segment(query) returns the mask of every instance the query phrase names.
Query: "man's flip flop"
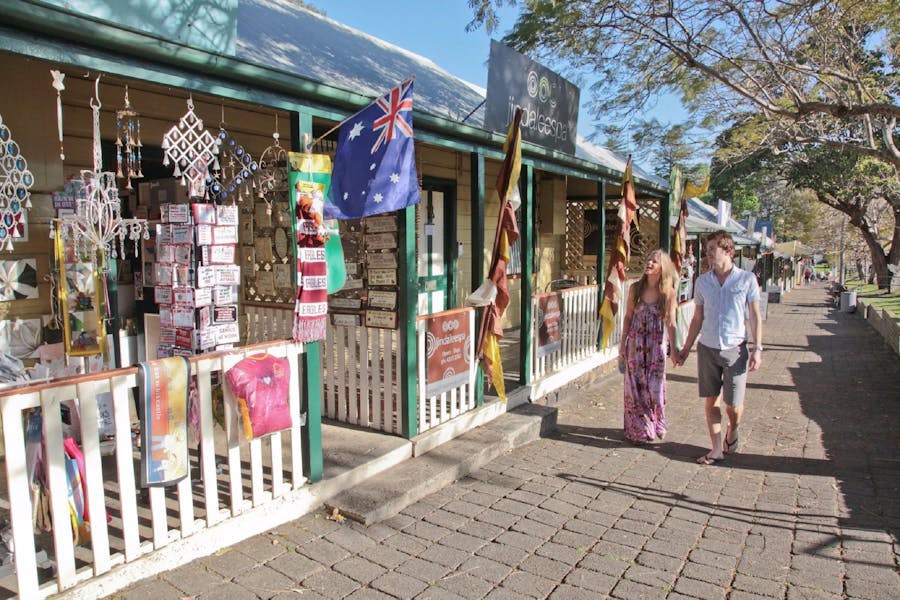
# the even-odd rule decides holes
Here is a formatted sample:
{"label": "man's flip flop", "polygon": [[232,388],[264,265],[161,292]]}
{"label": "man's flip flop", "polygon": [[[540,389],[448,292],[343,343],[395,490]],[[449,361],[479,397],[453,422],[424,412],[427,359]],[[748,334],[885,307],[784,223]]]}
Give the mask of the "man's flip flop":
{"label": "man's flip flop", "polygon": [[723,452],[727,454],[730,453],[737,453],[739,448],[738,449],[739,441],[739,436],[735,435],[733,440],[730,442],[728,441],[728,437],[731,432],[730,426],[727,431],[723,441],[724,443]]}
{"label": "man's flip flop", "polygon": [[696,461],[697,463],[703,465],[713,465],[720,462],[725,461],[724,457],[718,458],[709,456],[709,453],[700,457]]}

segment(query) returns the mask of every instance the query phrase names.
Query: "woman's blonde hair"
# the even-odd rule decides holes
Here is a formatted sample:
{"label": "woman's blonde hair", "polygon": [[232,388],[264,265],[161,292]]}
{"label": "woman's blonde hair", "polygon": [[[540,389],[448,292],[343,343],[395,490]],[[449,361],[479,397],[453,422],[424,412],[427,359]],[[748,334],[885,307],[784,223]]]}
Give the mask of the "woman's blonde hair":
{"label": "woman's blonde hair", "polygon": [[[660,266],[660,276],[658,287],[660,294],[657,305],[666,318],[670,318],[667,308],[676,300],[676,288],[678,277],[675,267],[668,254],[661,249],[655,249],[647,255],[647,261],[655,255]],[[635,303],[642,297],[649,284],[648,277],[645,271],[637,282],[632,285],[631,298]]]}

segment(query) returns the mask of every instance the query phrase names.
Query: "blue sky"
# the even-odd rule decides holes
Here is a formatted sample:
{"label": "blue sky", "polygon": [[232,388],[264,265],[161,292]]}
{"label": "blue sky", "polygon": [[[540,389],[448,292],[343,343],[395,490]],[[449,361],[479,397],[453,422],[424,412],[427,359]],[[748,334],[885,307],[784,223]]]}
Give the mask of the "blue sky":
{"label": "blue sky", "polygon": [[[325,12],[328,17],[364,32],[426,57],[451,74],[486,88],[491,37],[482,28],[466,33],[465,26],[473,18],[467,0],[385,0],[379,4],[390,10],[377,10],[378,4],[368,0],[306,0],[311,4]],[[647,116],[655,116],[663,123],[685,119],[680,106],[675,98],[665,98]],[[515,22],[516,10],[505,6],[500,13],[499,29],[492,36],[498,40]],[[579,116],[578,132],[585,137],[590,136],[593,119],[582,107]],[[586,101],[588,92],[582,88],[582,102]]]}

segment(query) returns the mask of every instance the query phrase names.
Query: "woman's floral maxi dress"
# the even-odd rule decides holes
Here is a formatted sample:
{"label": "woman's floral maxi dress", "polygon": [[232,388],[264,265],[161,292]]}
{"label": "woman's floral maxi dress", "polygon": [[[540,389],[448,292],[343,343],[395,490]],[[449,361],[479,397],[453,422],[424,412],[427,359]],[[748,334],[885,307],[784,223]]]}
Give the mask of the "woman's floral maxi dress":
{"label": "woman's floral maxi dress", "polygon": [[665,377],[667,336],[663,318],[657,305],[638,301],[634,313],[625,348],[624,419],[624,431],[626,439],[636,442],[644,442],[663,437],[666,432],[665,408],[666,392]]}

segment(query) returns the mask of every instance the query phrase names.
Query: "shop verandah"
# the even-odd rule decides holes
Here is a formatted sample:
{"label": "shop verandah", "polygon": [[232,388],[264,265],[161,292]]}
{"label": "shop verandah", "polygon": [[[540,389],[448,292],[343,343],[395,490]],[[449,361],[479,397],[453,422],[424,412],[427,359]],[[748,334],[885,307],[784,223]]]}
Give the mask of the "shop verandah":
{"label": "shop verandah", "polygon": [[[329,465],[327,449],[345,437],[358,455],[370,450],[358,447],[371,442],[374,454],[398,460],[430,447],[506,410],[504,404],[486,398],[478,378],[471,343],[467,351],[469,367],[449,384],[426,376],[424,357],[429,324],[450,318],[472,338],[477,328],[474,310],[462,308],[461,298],[481,279],[498,206],[490,204],[487,193],[499,167],[501,136],[434,116],[435,110],[417,120],[418,160],[426,194],[441,192],[427,178],[452,182],[457,205],[445,207],[444,222],[431,220],[425,203],[396,215],[396,239],[397,318],[395,327],[366,327],[355,321],[346,301],[325,342],[305,346],[287,341],[291,308],[265,292],[261,301],[243,294],[240,301],[241,343],[237,348],[192,356],[199,408],[190,461],[190,477],[170,488],[140,489],[132,432],[137,374],[133,367],[60,379],[1,393],[10,519],[15,543],[16,579],[2,582],[24,597],[48,596],[72,588],[75,594],[103,588],[103,581],[133,577],[151,568],[220,546],[316,506],[324,494],[312,497],[310,483],[330,484],[332,491],[355,477],[349,463]],[[97,44],[122,32],[112,26],[76,19],[62,28],[57,14],[27,15],[9,7],[12,22],[27,24],[28,30],[8,29],[5,71],[19,83],[10,89],[48,90],[47,100],[36,107],[16,102],[10,90],[3,101],[4,123],[31,123],[30,128],[14,127],[39,174],[29,241],[18,246],[12,258],[35,256],[40,274],[50,273],[49,223],[56,216],[51,193],[61,188],[65,174],[90,165],[86,131],[94,82],[79,77],[85,69],[104,75],[97,86],[103,99],[118,98],[127,84],[134,107],[155,107],[143,117],[145,140],[158,140],[182,113],[187,99],[211,122],[227,120],[256,157],[271,143],[273,126],[281,118],[284,147],[299,149],[303,134],[315,138],[369,98],[254,64],[199,53],[207,62],[156,53],[157,63],[143,62],[141,34],[131,32],[133,45],[119,41],[126,51],[114,60]],[[533,322],[536,312],[534,294],[552,280],[567,278],[561,261],[542,249],[559,247],[569,228],[546,220],[565,206],[569,187],[543,187],[536,171],[560,181],[579,179],[608,193],[618,188],[620,172],[586,158],[564,157],[529,146],[523,178],[523,285],[508,326]],[[287,357],[291,364],[291,428],[261,440],[241,441],[234,404],[221,387],[222,373],[251,352]],[[70,517],[62,419],[44,418],[40,425],[47,474],[46,513],[53,530],[34,535],[34,509],[42,498],[33,498],[27,468],[28,412],[39,405],[43,416],[55,415],[74,397],[81,417],[77,430],[84,463],[84,492],[91,518],[91,538],[75,539]],[[575,334],[560,339],[560,349],[578,339],[578,351],[596,355],[596,289],[561,291],[578,307],[564,311]],[[437,239],[448,214],[460,215],[445,240],[442,264],[447,288],[444,305],[416,311],[418,296],[444,284],[439,273],[419,270],[425,238]],[[49,68],[68,70],[68,88],[62,98],[67,159],[57,159],[55,123],[43,113],[51,114],[53,95],[45,81]],[[273,263],[254,239],[265,239],[278,251],[278,236],[250,229],[251,242],[237,244],[254,250],[254,264]],[[50,284],[42,283],[41,299],[16,305],[22,318],[40,316],[51,302]],[[538,375],[533,366],[519,369],[519,379],[534,382],[570,369],[562,360]],[[361,441],[360,429],[330,426],[330,421],[390,434],[376,441]],[[520,364],[533,365],[536,349],[524,335],[526,358],[507,364],[511,375]],[[114,111],[109,100],[102,113],[105,142],[115,139],[109,128]],[[113,435],[101,435],[98,416],[108,407]],[[242,291],[269,289],[259,276],[242,283]],[[535,245],[542,250],[536,283],[532,283]],[[126,298],[117,298],[117,317],[123,313]],[[97,398],[105,393],[112,400],[102,405]],[[41,549],[51,563],[42,564]]]}

